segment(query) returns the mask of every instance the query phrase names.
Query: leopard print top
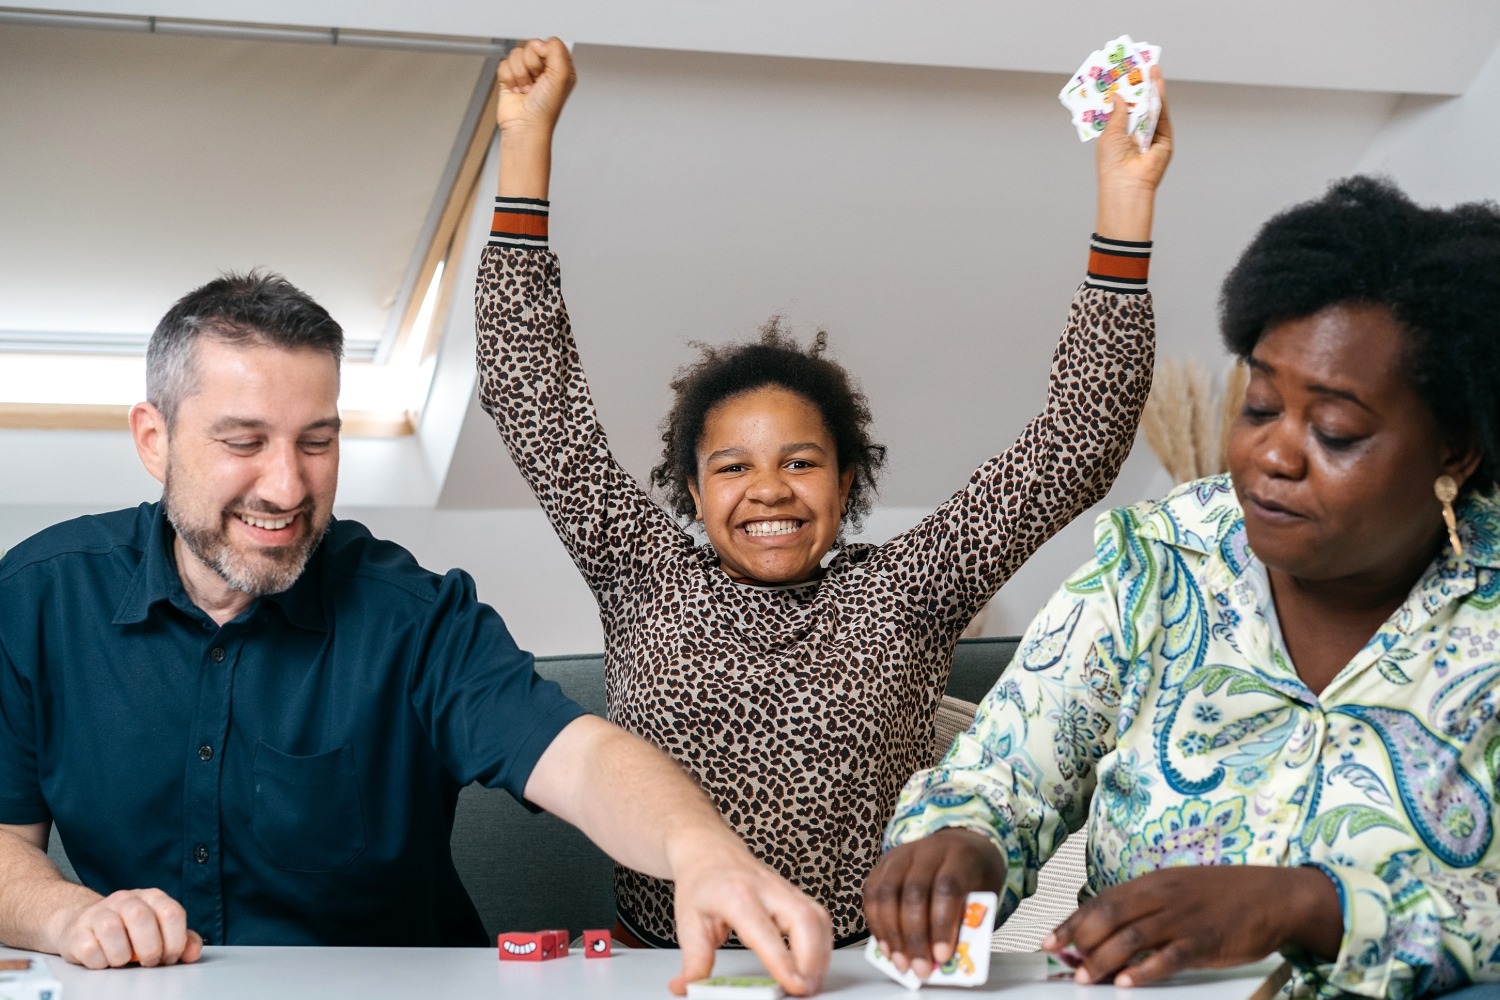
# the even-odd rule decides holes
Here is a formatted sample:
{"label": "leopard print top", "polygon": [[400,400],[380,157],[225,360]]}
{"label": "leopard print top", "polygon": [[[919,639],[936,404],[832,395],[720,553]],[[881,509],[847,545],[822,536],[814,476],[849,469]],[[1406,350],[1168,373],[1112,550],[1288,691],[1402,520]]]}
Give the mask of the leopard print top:
{"label": "leopard print top", "polygon": [[[713,549],[699,544],[614,461],[592,402],[562,298],[558,260],[550,250],[490,247],[484,251],[476,294],[481,401],[599,603],[604,630],[609,719],[661,746],[692,772],[755,854],[829,908],[840,943],[863,936],[862,885],[880,851],[882,833],[905,779],[929,763],[936,714],[959,633],[1041,542],[1104,496],[1129,450],[1151,379],[1154,339],[1151,297],[1080,286],[1054,357],[1046,406],[1008,450],[984,463],[964,486],[915,527],[882,545],[850,544],[838,551],[820,580],[789,589],[737,584],[718,568]],[[670,946],[674,935],[672,884],[619,867],[615,887],[621,920],[646,941]]]}

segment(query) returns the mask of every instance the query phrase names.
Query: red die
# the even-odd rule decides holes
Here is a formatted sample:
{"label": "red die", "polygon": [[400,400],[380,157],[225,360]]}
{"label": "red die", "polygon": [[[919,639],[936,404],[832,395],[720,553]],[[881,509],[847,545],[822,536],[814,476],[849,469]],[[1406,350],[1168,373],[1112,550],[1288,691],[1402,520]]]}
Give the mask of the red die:
{"label": "red die", "polygon": [[585,959],[611,957],[612,938],[609,930],[585,930],[583,934]]}
{"label": "red die", "polygon": [[509,932],[498,935],[498,958],[503,961],[525,961],[538,962],[555,956],[555,939],[551,932]]}
{"label": "red die", "polygon": [[552,931],[556,938],[556,944],[555,957],[561,958],[565,957],[569,954],[570,936],[566,929],[557,929]]}

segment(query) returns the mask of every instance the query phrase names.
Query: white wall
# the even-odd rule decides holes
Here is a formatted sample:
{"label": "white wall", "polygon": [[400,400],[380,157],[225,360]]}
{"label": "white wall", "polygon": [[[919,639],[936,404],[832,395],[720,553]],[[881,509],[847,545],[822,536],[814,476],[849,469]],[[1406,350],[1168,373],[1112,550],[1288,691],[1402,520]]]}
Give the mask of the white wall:
{"label": "white wall", "polygon": [[1382,130],[1360,163],[1361,172],[1384,173],[1398,180],[1410,195],[1420,201],[1447,204],[1463,201],[1500,199],[1500,130],[1495,127],[1496,94],[1500,92],[1500,47],[1488,59],[1465,95],[1450,100],[1416,97],[1403,98],[1390,124]]}

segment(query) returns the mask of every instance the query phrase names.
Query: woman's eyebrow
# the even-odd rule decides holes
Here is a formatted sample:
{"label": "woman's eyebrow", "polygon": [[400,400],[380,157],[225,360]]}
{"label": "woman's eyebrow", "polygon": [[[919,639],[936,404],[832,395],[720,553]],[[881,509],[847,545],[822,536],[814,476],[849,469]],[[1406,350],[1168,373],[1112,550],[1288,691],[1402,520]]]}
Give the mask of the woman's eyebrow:
{"label": "woman's eyebrow", "polygon": [[[1309,391],[1319,395],[1346,400],[1373,414],[1375,411],[1356,394],[1348,390],[1313,381],[1305,383],[1305,388]],[[1265,375],[1272,376],[1276,374],[1276,368],[1263,360],[1251,355],[1244,360],[1247,366]]]}

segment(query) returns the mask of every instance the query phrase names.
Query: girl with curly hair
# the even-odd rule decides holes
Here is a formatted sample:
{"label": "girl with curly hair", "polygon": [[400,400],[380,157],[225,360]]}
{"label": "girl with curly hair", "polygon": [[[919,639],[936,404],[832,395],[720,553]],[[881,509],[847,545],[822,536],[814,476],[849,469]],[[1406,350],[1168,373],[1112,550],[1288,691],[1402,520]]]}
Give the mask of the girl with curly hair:
{"label": "girl with curly hair", "polygon": [[[884,451],[869,438],[869,408],[851,377],[824,354],[824,337],[802,349],[773,323],[756,343],[710,348],[672,384],[677,397],[665,425],[664,454],[652,477],[672,508],[665,511],[614,461],[594,409],[560,295],[557,258],[545,246],[552,131],[574,79],[571,58],[560,40],[521,44],[500,66],[501,168],[494,231],[480,269],[477,298],[481,400],[599,602],[604,629],[608,711],[612,721],[662,746],[688,768],[755,853],[830,909],[838,944],[864,936],[861,887],[880,850],[880,834],[905,778],[932,760],[934,722],[957,639],[969,621],[1036,547],[1106,493],[1131,445],[1153,367],[1153,319],[1145,283],[1154,195],[1171,153],[1171,127],[1164,113],[1154,145],[1141,152],[1117,120],[1098,143],[1098,232],[1054,362],[1046,406],[1011,447],[987,462],[932,515],[884,545],[844,544],[841,536],[869,510]],[[670,886],[622,867],[615,876],[621,938],[666,947],[675,938]],[[699,524],[709,543],[703,546],[678,518]]]}

